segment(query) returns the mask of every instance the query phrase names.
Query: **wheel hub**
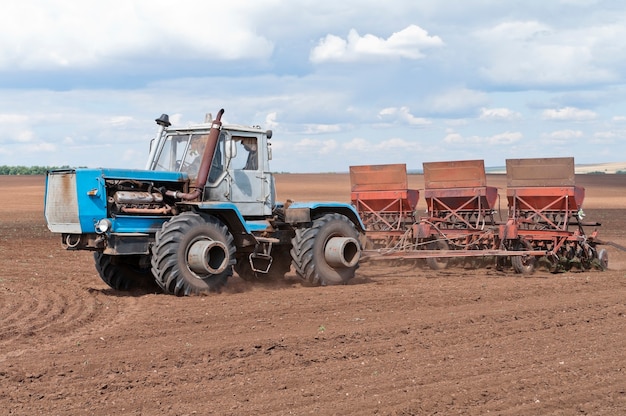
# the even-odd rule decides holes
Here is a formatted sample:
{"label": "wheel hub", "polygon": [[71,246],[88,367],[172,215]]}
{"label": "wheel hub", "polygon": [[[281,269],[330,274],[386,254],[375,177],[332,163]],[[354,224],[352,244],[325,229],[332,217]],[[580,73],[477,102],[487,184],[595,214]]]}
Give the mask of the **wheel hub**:
{"label": "wheel hub", "polygon": [[360,247],[358,241],[353,238],[345,237],[334,237],[327,241],[325,249],[325,258],[328,264],[333,267],[354,267],[358,262],[360,258]]}
{"label": "wheel hub", "polygon": [[218,274],[224,272],[229,264],[229,255],[227,247],[222,242],[209,239],[202,239],[194,242],[189,248],[187,256],[187,262],[190,269],[195,273],[203,275],[210,274]]}

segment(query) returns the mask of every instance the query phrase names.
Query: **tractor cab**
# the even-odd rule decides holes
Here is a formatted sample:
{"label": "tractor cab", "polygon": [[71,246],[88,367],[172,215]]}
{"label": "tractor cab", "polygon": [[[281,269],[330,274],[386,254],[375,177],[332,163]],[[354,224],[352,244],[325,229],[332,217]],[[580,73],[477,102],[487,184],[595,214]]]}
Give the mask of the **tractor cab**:
{"label": "tractor cab", "polygon": [[[201,198],[201,202],[233,202],[243,216],[250,218],[271,216],[275,203],[275,188],[273,176],[270,171],[268,162],[271,158],[271,153],[269,140],[272,134],[271,130],[263,131],[259,128],[235,125],[222,125],[211,161],[207,179]],[[198,178],[209,136],[211,124],[206,123],[186,128],[169,129],[167,125],[160,128],[156,143],[151,151],[147,167],[149,170],[182,172],[187,174],[193,184]]]}

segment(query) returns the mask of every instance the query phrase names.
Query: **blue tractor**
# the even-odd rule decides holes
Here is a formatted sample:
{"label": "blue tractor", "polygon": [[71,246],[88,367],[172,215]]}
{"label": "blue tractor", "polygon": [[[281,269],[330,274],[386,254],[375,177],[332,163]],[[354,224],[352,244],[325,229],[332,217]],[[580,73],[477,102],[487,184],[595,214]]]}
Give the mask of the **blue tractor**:
{"label": "blue tractor", "polygon": [[346,284],[355,274],[361,254],[364,226],[357,212],[350,204],[334,202],[295,202],[277,203],[274,178],[269,169],[271,130],[264,131],[257,127],[221,124],[222,108],[213,121],[210,116],[205,123],[183,128],[173,128],[166,113],[157,119],[158,133],[151,145],[146,170],[87,168],[48,171],[46,179],[45,218],[51,232],[61,234],[62,245],[69,250],[93,250],[96,268],[103,281],[116,290],[159,288],[166,293],[182,296],[220,290],[234,271],[244,280],[279,279],[293,268],[304,284],[312,286]]}

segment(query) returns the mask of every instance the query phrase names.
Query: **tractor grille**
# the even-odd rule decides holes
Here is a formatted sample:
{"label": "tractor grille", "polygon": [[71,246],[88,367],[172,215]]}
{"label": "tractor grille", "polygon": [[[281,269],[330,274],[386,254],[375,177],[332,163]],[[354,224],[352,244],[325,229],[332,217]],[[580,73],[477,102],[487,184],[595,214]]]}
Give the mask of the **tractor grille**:
{"label": "tractor grille", "polygon": [[46,187],[45,207],[44,212],[49,230],[53,232],[64,233],[81,233],[81,228],[79,220],[78,205],[78,199],[76,187],[76,173],[73,171],[64,171],[62,172],[49,172],[47,176]]}

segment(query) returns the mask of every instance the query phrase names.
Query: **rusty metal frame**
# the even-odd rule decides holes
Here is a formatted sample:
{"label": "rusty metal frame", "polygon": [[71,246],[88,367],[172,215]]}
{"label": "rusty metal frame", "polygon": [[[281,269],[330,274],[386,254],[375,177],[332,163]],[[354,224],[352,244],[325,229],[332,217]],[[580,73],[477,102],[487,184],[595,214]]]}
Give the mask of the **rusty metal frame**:
{"label": "rusty metal frame", "polygon": [[350,167],[351,193],[351,200],[362,219],[367,230],[368,238],[378,246],[391,247],[397,245],[410,227],[415,221],[415,211],[420,191],[409,189],[405,164],[391,164],[389,165],[366,165]]}
{"label": "rusty metal frame", "polygon": [[[452,218],[456,218],[466,225],[468,229],[476,229],[475,225],[471,224],[460,213],[464,212],[469,213],[476,213],[478,217],[484,217],[485,212],[493,210],[491,207],[483,208],[483,199],[486,195],[487,189],[484,187],[482,188],[443,190],[426,190],[424,194],[427,204],[430,217],[429,221],[434,222],[449,223]],[[456,208],[451,207],[443,200],[447,198],[458,198],[460,197],[467,197],[466,201]],[[440,204],[444,209],[434,209],[435,203]],[[438,212],[443,212],[445,216],[441,217],[436,216]],[[476,201],[477,208],[471,208],[470,205]]]}
{"label": "rusty metal frame", "polygon": [[[424,240],[430,240],[444,238],[448,241],[454,242],[457,247],[482,247],[486,245],[495,249],[494,235],[498,235],[493,227],[495,223],[493,217],[495,204],[498,196],[497,188],[487,186],[483,160],[466,160],[464,161],[434,162],[423,162],[425,187],[424,196],[428,209],[428,217],[421,218],[418,228],[418,237]],[[469,220],[475,218],[475,222]]]}
{"label": "rusty metal frame", "polygon": [[[410,207],[409,198],[410,200],[409,190],[403,192],[397,191],[382,191],[352,192],[351,199],[353,204],[361,216],[366,226],[373,223],[369,218],[374,218],[380,221],[389,230],[400,230],[402,225],[408,220],[412,219],[414,215],[414,208]],[[373,208],[371,201],[386,201],[388,200],[392,201],[381,208]],[[392,214],[385,218],[382,214]],[[366,201],[370,201],[369,205]]]}
{"label": "rusty metal frame", "polygon": [[[596,240],[597,229],[589,237],[584,234],[583,225],[601,225],[596,223],[583,224],[579,215],[584,197],[584,188],[575,186],[573,158],[545,158],[541,159],[507,159],[507,185],[508,219],[503,223],[494,221],[495,207],[498,197],[498,188],[487,186],[483,160],[424,163],[424,194],[429,214],[415,222],[414,210],[419,193],[406,189],[406,172],[399,170],[400,165],[374,165],[357,167],[356,174],[351,166],[352,201],[364,219],[368,235],[376,239],[387,239],[386,250],[365,250],[365,260],[483,257],[547,256],[553,260],[553,266],[558,269],[560,260],[569,261],[572,255],[583,259],[583,254],[603,243]],[[407,192],[414,192],[415,203],[408,202],[411,198]],[[403,209],[405,202],[410,209]]]}

